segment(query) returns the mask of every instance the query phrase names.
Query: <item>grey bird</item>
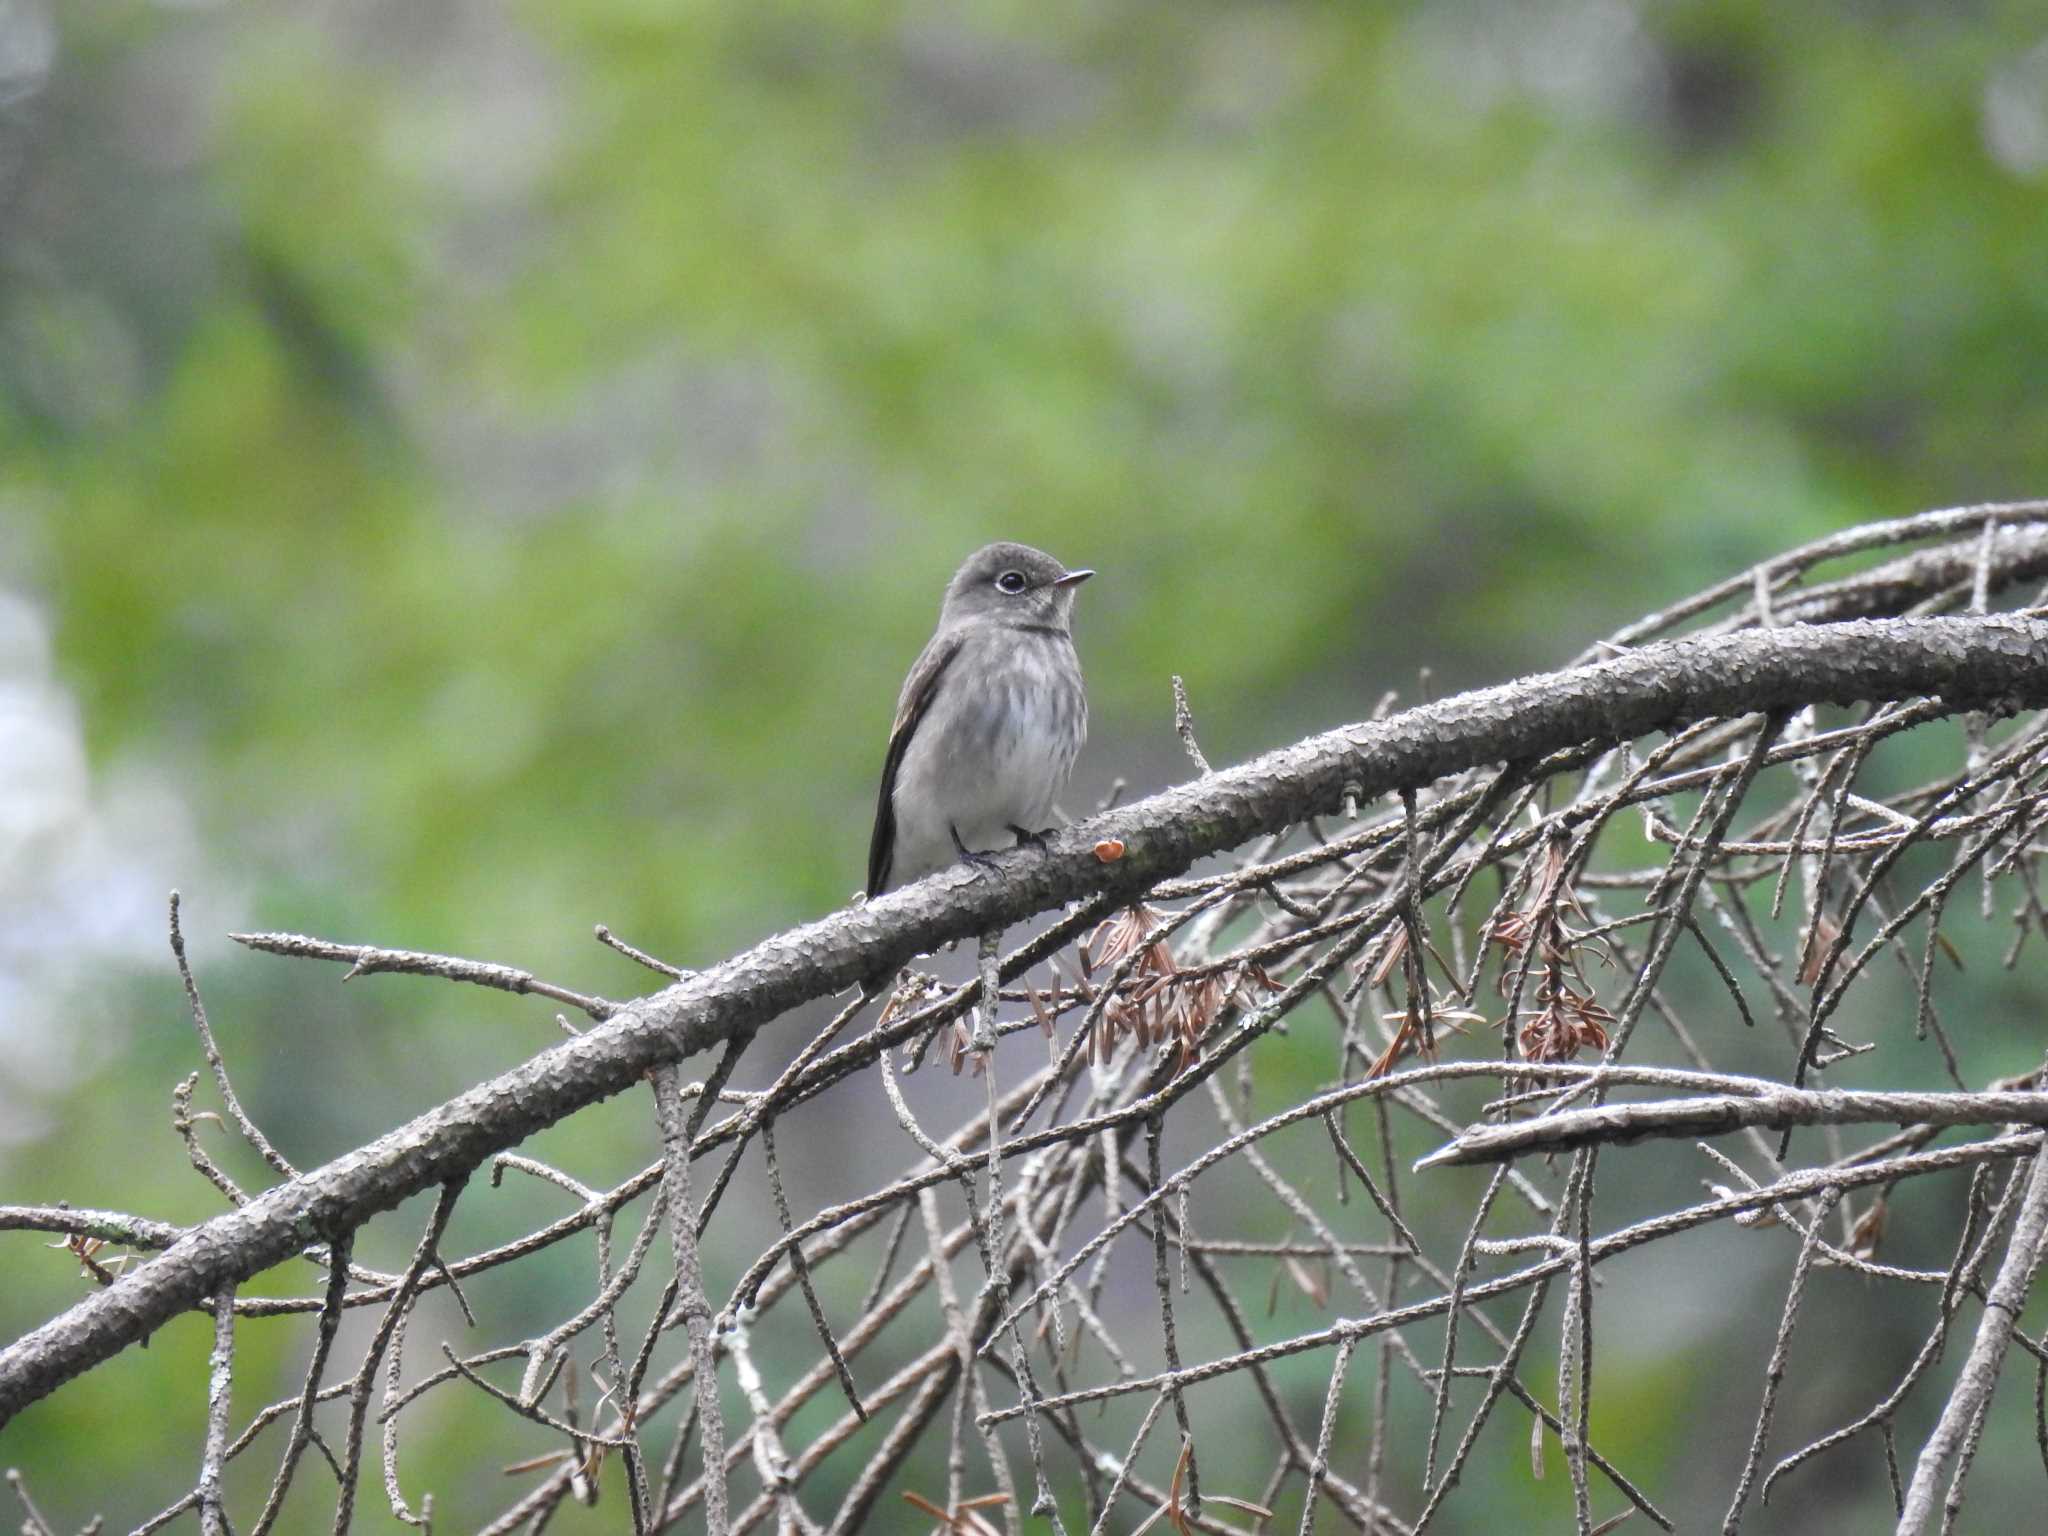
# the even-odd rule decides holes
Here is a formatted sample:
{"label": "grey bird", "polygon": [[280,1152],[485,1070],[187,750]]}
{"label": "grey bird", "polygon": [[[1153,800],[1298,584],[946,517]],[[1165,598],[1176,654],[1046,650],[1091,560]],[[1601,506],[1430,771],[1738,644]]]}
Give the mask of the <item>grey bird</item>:
{"label": "grey bird", "polygon": [[1067,569],[1049,555],[1019,543],[991,543],[968,558],[948,584],[936,628],[901,690],[884,764],[868,865],[867,893],[870,897],[960,860],[986,865],[990,852],[1040,841],[1086,735],[1086,694],[1071,629],[1076,588],[1094,572]]}

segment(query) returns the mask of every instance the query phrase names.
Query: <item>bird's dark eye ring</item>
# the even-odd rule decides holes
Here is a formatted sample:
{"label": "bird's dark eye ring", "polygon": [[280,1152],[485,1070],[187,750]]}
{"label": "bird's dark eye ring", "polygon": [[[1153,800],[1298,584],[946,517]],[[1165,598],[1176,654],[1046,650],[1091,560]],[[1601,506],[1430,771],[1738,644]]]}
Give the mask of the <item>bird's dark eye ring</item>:
{"label": "bird's dark eye ring", "polygon": [[1009,594],[1021,593],[1027,585],[1026,577],[1018,570],[1006,570],[997,577],[995,584],[999,590]]}

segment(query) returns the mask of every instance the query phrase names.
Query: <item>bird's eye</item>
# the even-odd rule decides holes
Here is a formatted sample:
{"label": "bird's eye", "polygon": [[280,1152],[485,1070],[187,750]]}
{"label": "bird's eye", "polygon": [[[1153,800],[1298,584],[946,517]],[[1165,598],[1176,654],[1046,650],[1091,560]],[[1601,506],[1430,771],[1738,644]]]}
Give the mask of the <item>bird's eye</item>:
{"label": "bird's eye", "polygon": [[1027,585],[1026,577],[1018,570],[1006,570],[997,577],[995,584],[1000,591],[1012,595],[1023,592]]}

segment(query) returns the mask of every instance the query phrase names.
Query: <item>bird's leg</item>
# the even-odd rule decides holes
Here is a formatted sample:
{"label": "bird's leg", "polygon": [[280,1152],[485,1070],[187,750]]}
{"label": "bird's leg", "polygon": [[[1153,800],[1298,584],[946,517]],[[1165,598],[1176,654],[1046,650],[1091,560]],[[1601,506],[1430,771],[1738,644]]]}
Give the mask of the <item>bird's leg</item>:
{"label": "bird's leg", "polygon": [[964,844],[958,832],[957,827],[949,823],[949,835],[961,861],[968,864],[977,870],[992,870],[998,868],[998,861],[990,854],[969,849]]}
{"label": "bird's leg", "polygon": [[1018,846],[1027,846],[1040,851],[1044,850],[1047,840],[1061,830],[1056,827],[1038,831],[1034,831],[1014,823],[1009,823],[1006,828],[1016,836]]}

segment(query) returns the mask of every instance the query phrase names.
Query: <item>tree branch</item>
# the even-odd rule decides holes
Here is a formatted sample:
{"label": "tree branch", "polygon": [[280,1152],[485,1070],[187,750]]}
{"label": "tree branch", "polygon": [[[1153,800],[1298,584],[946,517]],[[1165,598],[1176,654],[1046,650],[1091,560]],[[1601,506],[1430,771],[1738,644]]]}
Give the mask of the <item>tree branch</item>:
{"label": "tree branch", "polygon": [[1649,1102],[1603,1105],[1504,1124],[1472,1127],[1443,1147],[1416,1161],[1417,1171],[1570,1151],[1589,1144],[1623,1143],[1648,1138],[1693,1138],[1717,1136],[1752,1127],[1779,1129],[1796,1126],[1876,1123],[1941,1127],[2016,1124],[2048,1126],[2048,1092],[1911,1092],[1799,1090],[1756,1079],[1752,1091]]}
{"label": "tree branch", "polygon": [[[1987,1407],[2048,1240],[2048,1154],[2036,1152],[2005,1257],[1986,1301],[1975,1339],[1934,1430],[1921,1451],[1897,1527],[1898,1536],[1916,1536],[1933,1519],[1938,1493],[1937,1486],[1948,1466],[1976,1440],[1976,1423]],[[1967,1455],[1958,1467],[1948,1500],[1950,1519],[1960,1502],[1960,1486],[1968,1467]]]}
{"label": "tree branch", "polygon": [[[1496,762],[1528,759],[1587,742],[1618,742],[1712,716],[1937,695],[1949,709],[1998,712],[2048,703],[2048,623],[2005,617],[1874,621],[1761,630],[1653,645],[1610,660],[1453,697],[1382,721],[1343,727],[1093,819],[1050,839],[1044,851],[1009,854],[989,873],[956,869],[771,938],[727,962],[618,1009],[606,1022],[457,1097],[365,1147],[280,1185],[184,1234],[172,1247],[0,1351],[0,1423],[179,1314],[334,1233],[349,1231],[416,1192],[461,1177],[497,1152],[636,1082],[648,1071],[749,1032],[794,1007],[889,970],[948,941],[1005,927],[1083,895],[1129,899],[1205,857],[1343,806]],[[1120,842],[1122,855],[1104,863],[1096,847]]]}

